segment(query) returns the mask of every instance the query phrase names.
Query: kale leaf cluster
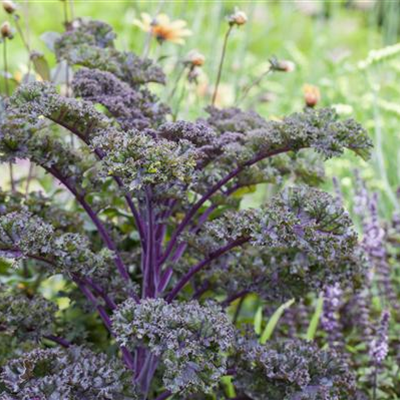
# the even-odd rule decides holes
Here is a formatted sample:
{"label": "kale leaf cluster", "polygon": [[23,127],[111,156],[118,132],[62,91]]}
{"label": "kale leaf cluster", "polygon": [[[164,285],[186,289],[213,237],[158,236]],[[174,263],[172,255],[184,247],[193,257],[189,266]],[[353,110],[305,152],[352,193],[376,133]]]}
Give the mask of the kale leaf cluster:
{"label": "kale leaf cluster", "polygon": [[[364,129],[352,119],[342,120],[332,108],[308,109],[277,120],[267,120],[254,111],[210,107],[194,121],[175,120],[166,104],[150,91],[149,84],[166,84],[166,77],[159,66],[132,53],[119,51],[115,46],[116,33],[104,22],[76,19],[54,44],[56,59],[73,67],[72,96],[66,96],[57,85],[41,81],[21,84],[10,97],[0,99],[0,162],[13,163],[25,158],[57,181],[65,194],[61,201],[33,191],[24,193],[21,186],[11,191],[0,191],[0,255],[4,263],[13,260],[20,282],[11,279],[0,287],[0,336],[9,344],[0,346],[0,399],[190,399],[216,394],[228,399],[224,389],[228,375],[239,398],[258,400],[341,400],[357,398],[354,379],[344,359],[331,349],[323,352],[316,344],[295,340],[261,343],[244,337],[229,310],[230,303],[256,293],[264,304],[271,304],[343,283],[359,286],[365,276],[366,260],[349,215],[335,198],[315,187],[324,179],[322,162],[349,150],[366,159],[372,145]],[[271,194],[260,209],[244,209],[242,198],[260,184],[271,184]],[[63,285],[58,296],[69,299],[67,305],[59,308],[47,292],[48,280],[62,278]]]}

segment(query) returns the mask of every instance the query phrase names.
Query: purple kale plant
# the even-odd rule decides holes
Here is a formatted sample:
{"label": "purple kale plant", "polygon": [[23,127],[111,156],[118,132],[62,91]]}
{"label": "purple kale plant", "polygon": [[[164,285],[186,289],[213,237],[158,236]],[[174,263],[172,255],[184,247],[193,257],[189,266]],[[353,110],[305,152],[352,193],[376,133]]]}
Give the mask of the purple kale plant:
{"label": "purple kale plant", "polygon": [[[349,215],[335,197],[314,187],[322,178],[321,161],[341,155],[347,149],[366,159],[372,146],[364,129],[352,119],[341,120],[332,108],[308,109],[277,120],[267,120],[252,110],[209,108],[195,121],[174,120],[168,107],[150,91],[150,84],[164,84],[166,80],[160,66],[129,52],[121,52],[115,47],[113,30],[106,23],[78,19],[54,44],[57,61],[65,61],[74,68],[71,96],[64,96],[56,85],[40,81],[23,84],[9,97],[2,99],[0,113],[0,161],[10,164],[25,158],[56,180],[69,196],[61,202],[34,192],[0,191],[0,256],[17,264],[25,283],[1,285],[0,336],[6,346],[0,345],[0,379],[1,399],[179,399],[202,398],[217,393],[222,398],[232,397],[224,392],[224,380],[228,375],[238,398],[279,400],[312,399],[355,399],[355,379],[335,346],[325,352],[315,344],[295,339],[261,345],[246,337],[233,323],[229,305],[249,294],[256,294],[265,305],[301,297],[314,290],[327,290],[333,307],[325,313],[324,325],[333,336],[336,326],[337,290],[342,282],[360,287],[366,272],[363,252]],[[253,186],[270,183],[276,193],[258,209],[241,208],[242,196]],[[60,296],[69,298],[69,306],[60,310],[53,301],[42,297],[41,283],[61,276],[65,285]]]}

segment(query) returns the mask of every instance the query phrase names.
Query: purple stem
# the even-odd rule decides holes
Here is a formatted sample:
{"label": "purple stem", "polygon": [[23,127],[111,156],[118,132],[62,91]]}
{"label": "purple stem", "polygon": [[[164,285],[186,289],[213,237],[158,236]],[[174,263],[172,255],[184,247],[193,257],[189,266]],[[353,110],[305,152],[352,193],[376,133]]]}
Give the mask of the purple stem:
{"label": "purple stem", "polygon": [[62,346],[63,347],[68,348],[71,344],[70,342],[63,338],[57,336],[51,335],[45,335],[44,338],[54,342]]}
{"label": "purple stem", "polygon": [[180,280],[165,299],[169,302],[173,300],[180,291],[189,281],[195,274],[212,261],[234,248],[242,245],[251,239],[248,237],[244,237],[235,240],[232,242],[224,246],[212,253],[205,259],[189,269],[189,270]]}
{"label": "purple stem", "polygon": [[247,295],[247,294],[251,292],[248,290],[244,290],[237,293],[231,295],[224,300],[222,304],[225,308],[227,306],[234,301]]}
{"label": "purple stem", "polygon": [[158,285],[158,277],[155,276],[155,238],[154,219],[154,215],[152,205],[152,197],[150,189],[146,189],[147,224],[147,242],[145,258],[144,271],[143,288],[143,292],[142,297],[145,298],[154,296],[156,289]]}
{"label": "purple stem", "polygon": [[90,286],[95,292],[103,298],[108,307],[112,310],[113,310],[117,307],[115,303],[102,288],[89,277],[83,277],[83,282]]}
{"label": "purple stem", "polygon": [[246,168],[253,165],[258,162],[266,158],[270,157],[286,152],[290,150],[289,148],[283,148],[258,155],[244,164],[237,167],[230,173],[224,178],[219,181],[202,196],[197,203],[196,202],[186,215],[177,228],[173,234],[171,238],[165,251],[164,255],[160,261],[160,264],[162,264],[167,260],[176,244],[179,236],[189,223],[193,217],[196,213],[207,200],[220,189],[228,182],[235,177]]}
{"label": "purple stem", "polygon": [[[209,217],[212,213],[217,207],[217,205],[213,204],[201,215],[199,219],[197,224],[191,229],[191,233],[197,233],[200,229],[203,224],[207,221]],[[186,249],[188,244],[185,242],[181,242],[178,246],[175,252],[172,257],[172,263],[176,263],[180,259],[184,253]],[[158,285],[162,288],[158,292],[162,292],[167,286],[171,277],[173,272],[172,267],[168,267],[163,275],[161,280],[162,284]],[[225,195],[228,196],[230,195],[240,188],[240,185],[236,185],[227,191]]]}
{"label": "purple stem", "polygon": [[207,280],[202,284],[200,288],[197,289],[193,295],[192,299],[199,299],[211,286],[210,282]]}
{"label": "purple stem", "polygon": [[[132,198],[128,193],[124,196],[127,201],[129,207],[134,217],[141,239],[142,246],[146,245],[145,244],[145,237],[143,223],[139,213],[136,208],[133,202]],[[85,135],[81,134],[78,130],[64,123],[60,120],[47,116],[48,119],[61,126],[68,130],[82,140],[86,145],[90,146],[90,141],[86,137],[89,133],[88,131]],[[122,180],[118,176],[113,176],[113,178],[121,189],[124,187]],[[95,149],[94,152],[101,161],[104,157],[104,153],[99,149]]]}
{"label": "purple stem", "polygon": [[[211,205],[207,209],[200,217],[197,224],[189,231],[192,233],[197,233],[200,229],[203,224],[207,221],[209,217],[212,213],[217,207],[216,203]],[[184,253],[187,246],[187,243],[183,242],[178,245],[177,249],[172,257],[172,262],[177,262],[181,257]],[[236,185],[233,187],[225,193],[225,196],[229,196],[241,187],[238,185]]]}
{"label": "purple stem", "polygon": [[[19,257],[23,255],[23,253],[20,249],[16,248],[0,248],[0,253],[3,252],[14,255],[14,256]],[[47,259],[44,257],[38,255],[30,254],[25,254],[26,257],[39,261],[47,263],[53,266],[55,266],[55,263],[51,260]]]}
{"label": "purple stem", "polygon": [[[73,276],[73,281],[77,284],[79,288],[89,301],[97,310],[104,324],[111,335],[115,336],[112,330],[112,325],[111,320],[109,316],[104,307],[98,304],[96,298],[93,294],[81,280],[77,276]],[[125,346],[121,346],[121,350],[124,361],[129,369],[134,371],[134,360],[131,353]]]}
{"label": "purple stem", "polygon": [[[75,188],[69,183],[67,179],[60,174],[58,170],[53,167],[45,167],[46,170],[54,176],[74,195],[76,199],[84,209],[92,221],[95,225],[98,231],[104,242],[109,249],[115,253],[115,262],[121,276],[128,282],[130,282],[130,277],[114,243],[108,233],[104,226],[94,211],[86,201],[85,201],[83,196],[77,192]],[[131,293],[132,297],[138,302],[139,300],[135,293]]]}
{"label": "purple stem", "polygon": [[165,400],[169,397],[171,396],[171,392],[169,391],[167,391],[158,396],[155,400]]}
{"label": "purple stem", "polygon": [[168,284],[173,274],[173,269],[170,265],[164,272],[161,277],[160,282],[158,286],[158,293],[162,293],[164,291]]}

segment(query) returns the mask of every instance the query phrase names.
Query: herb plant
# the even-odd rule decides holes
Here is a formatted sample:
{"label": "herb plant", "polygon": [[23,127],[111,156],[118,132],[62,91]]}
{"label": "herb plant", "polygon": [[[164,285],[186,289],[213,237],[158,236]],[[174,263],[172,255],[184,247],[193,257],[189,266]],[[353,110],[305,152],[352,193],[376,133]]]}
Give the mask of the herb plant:
{"label": "herb plant", "polygon": [[[347,149],[366,159],[371,145],[364,129],[352,119],[341,120],[333,109],[309,108],[278,120],[268,120],[254,112],[237,108],[219,109],[211,105],[195,122],[172,119],[170,108],[150,90],[155,84],[164,85],[167,79],[158,64],[114,47],[115,32],[104,22],[76,19],[53,45],[57,60],[68,64],[75,70],[71,84],[61,88],[44,80],[22,84],[11,96],[2,98],[0,118],[0,161],[13,164],[19,159],[28,159],[58,181],[74,200],[61,202],[37,192],[24,193],[19,186],[0,193],[0,251],[3,258],[17,262],[23,284],[12,281],[1,286],[0,321],[1,399],[191,399],[220,398],[285,400],[306,399],[357,399],[355,379],[336,345],[322,351],[316,344],[296,339],[269,340],[265,344],[231,313],[240,313],[240,300],[253,293],[266,305],[277,305],[291,298],[300,299],[312,290],[327,290],[341,284],[360,286],[365,276],[366,260],[349,216],[337,199],[315,187],[323,180],[322,161],[339,156]],[[60,296],[69,300],[61,310],[53,301],[42,297],[40,288],[48,280],[61,278],[65,285]],[[271,194],[260,209],[243,208],[243,198],[259,184],[269,184]],[[275,60],[270,67],[279,70]]]}

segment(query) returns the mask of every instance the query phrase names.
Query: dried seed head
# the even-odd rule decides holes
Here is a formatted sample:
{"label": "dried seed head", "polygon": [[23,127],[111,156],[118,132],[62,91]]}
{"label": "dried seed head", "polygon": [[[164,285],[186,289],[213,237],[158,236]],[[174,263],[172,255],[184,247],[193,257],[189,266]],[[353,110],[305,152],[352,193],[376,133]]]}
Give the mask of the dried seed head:
{"label": "dried seed head", "polygon": [[205,56],[201,53],[196,50],[193,50],[189,52],[184,63],[192,67],[199,67],[203,65],[205,61]]}
{"label": "dried seed head", "polygon": [[296,68],[296,66],[294,62],[287,60],[277,60],[275,63],[271,64],[272,68],[274,71],[287,72],[293,72]]}
{"label": "dried seed head", "polygon": [[13,1],[7,0],[3,0],[2,3],[4,10],[9,14],[13,14],[16,10],[16,5]]}
{"label": "dried seed head", "polygon": [[231,26],[234,25],[240,26],[246,24],[248,19],[246,13],[245,13],[237,8],[235,8],[235,11],[228,17],[228,21]]}
{"label": "dried seed head", "polygon": [[311,107],[312,108],[316,106],[320,100],[321,98],[320,92],[319,88],[313,85],[306,84],[303,88],[304,98],[305,103],[307,107]]}
{"label": "dried seed head", "polygon": [[11,26],[8,21],[4,21],[0,28],[0,32],[3,39],[9,38],[7,39],[12,39],[13,37]]}

